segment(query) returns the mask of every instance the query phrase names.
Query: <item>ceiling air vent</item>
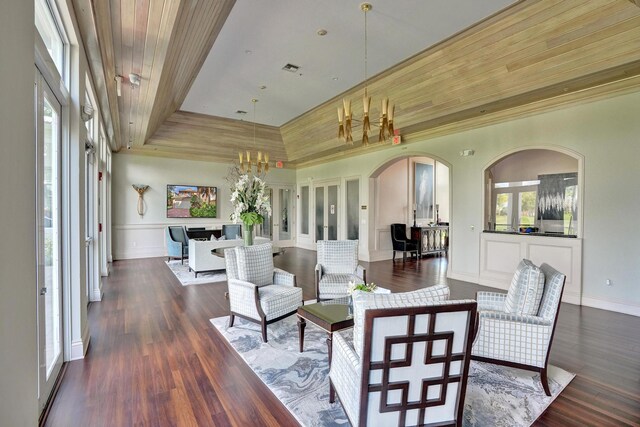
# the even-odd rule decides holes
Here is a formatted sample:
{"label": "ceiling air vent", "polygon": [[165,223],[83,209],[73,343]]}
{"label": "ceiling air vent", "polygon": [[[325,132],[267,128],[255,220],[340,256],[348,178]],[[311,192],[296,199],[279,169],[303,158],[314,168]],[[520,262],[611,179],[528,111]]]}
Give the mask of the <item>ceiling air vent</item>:
{"label": "ceiling air vent", "polygon": [[294,73],[296,73],[300,68],[299,66],[289,63],[287,63],[282,69],[289,72]]}

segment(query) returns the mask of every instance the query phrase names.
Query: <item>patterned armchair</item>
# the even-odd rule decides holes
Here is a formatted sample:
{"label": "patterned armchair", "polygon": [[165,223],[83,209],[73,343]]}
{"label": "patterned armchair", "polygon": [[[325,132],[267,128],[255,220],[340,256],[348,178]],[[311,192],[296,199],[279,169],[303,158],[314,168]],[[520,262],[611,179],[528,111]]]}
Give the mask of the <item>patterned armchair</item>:
{"label": "patterned armchair", "polygon": [[361,283],[366,283],[366,270],[358,264],[358,240],[350,240],[338,241],[322,240],[317,242],[317,263],[315,270],[316,297],[319,301],[343,297],[348,295],[348,282],[353,281]]}
{"label": "patterned armchair", "polygon": [[478,292],[477,296],[478,306],[478,332],[472,350],[472,359],[480,361],[493,363],[540,372],[542,386],[547,395],[551,396],[547,376],[547,368],[550,350],[557,320],[565,280],[565,276],[545,263],[539,268],[544,274],[544,290],[537,314],[515,314],[507,311],[508,301],[508,294],[491,292]]}
{"label": "patterned armchair", "polygon": [[182,264],[184,261],[184,257],[188,258],[189,250],[189,239],[183,226],[170,226],[166,228],[166,242],[167,246],[168,260],[172,258],[180,258]]}
{"label": "patterned armchair", "polygon": [[434,300],[424,297],[414,298],[408,293],[401,299],[398,294],[369,296],[363,303],[356,291],[354,298],[354,323],[361,317],[362,328],[353,330],[354,347],[341,332],[334,333],[330,375],[330,401],[333,402],[336,394],[353,426],[461,425],[476,313],[476,302],[472,300]]}
{"label": "patterned armchair", "polygon": [[263,342],[267,342],[267,325],[273,323],[296,313],[298,308],[302,303],[302,289],[297,287],[295,275],[273,267],[272,244],[265,244],[246,247],[242,246],[226,249],[224,253],[228,283],[228,296],[230,304],[230,317],[229,326],[233,327],[235,316],[260,324]]}

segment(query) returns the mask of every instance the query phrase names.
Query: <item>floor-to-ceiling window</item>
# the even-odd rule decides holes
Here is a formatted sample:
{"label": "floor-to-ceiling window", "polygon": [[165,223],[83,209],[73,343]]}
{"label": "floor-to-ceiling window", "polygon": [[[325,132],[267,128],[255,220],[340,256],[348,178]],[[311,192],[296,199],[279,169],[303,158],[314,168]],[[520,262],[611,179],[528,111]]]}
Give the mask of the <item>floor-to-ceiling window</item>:
{"label": "floor-to-ceiling window", "polygon": [[63,252],[62,157],[63,131],[65,124],[62,105],[65,100],[61,98],[59,86],[66,74],[65,38],[53,12],[52,5],[45,0],[35,0],[36,46],[44,46],[36,51],[43,60],[36,66],[34,102],[35,107],[36,151],[36,217],[37,285],[38,363],[38,400],[40,410],[44,407],[50,395],[62,365],[64,357],[63,350],[64,337],[62,300],[63,296]]}

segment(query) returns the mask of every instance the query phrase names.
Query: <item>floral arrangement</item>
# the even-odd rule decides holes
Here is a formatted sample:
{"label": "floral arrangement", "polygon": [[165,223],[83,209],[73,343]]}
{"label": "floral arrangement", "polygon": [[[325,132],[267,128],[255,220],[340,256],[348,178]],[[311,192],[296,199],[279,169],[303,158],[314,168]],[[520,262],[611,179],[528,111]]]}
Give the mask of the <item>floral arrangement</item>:
{"label": "floral arrangement", "polygon": [[373,282],[371,283],[357,283],[353,281],[350,281],[348,285],[348,294],[351,294],[350,295],[355,291],[374,292],[377,287]]}
{"label": "floral arrangement", "polygon": [[266,182],[258,176],[238,173],[238,176],[231,178],[235,181],[232,186],[231,202],[234,209],[230,217],[231,221],[235,223],[241,222],[250,226],[262,223],[265,215],[271,215],[271,209],[268,196],[266,190]]}

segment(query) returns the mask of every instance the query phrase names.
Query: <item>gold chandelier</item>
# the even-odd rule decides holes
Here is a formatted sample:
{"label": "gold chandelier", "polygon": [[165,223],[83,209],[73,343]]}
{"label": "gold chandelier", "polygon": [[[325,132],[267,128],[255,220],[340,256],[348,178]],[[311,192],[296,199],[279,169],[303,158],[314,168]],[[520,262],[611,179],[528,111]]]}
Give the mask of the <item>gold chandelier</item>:
{"label": "gold chandelier", "polygon": [[[351,100],[343,99],[342,103],[342,107],[338,107],[338,119],[339,125],[338,134],[338,138],[342,140],[349,145],[353,145],[353,139],[352,130],[354,126],[354,122],[362,122],[362,145],[369,145],[369,133],[371,130],[371,123],[369,115],[371,103],[371,98],[368,94],[367,79],[367,44],[368,40],[367,33],[367,13],[373,9],[371,3],[363,3],[359,6],[364,13],[364,68],[365,72],[364,81],[365,84],[363,102],[363,116],[361,121],[353,118],[353,113],[351,107]],[[382,142],[386,140],[394,134],[394,127],[393,123],[395,106],[389,103],[389,98],[384,98],[381,102],[380,116],[378,123],[372,123],[379,128],[378,141]]]}
{"label": "gold chandelier", "polygon": [[[265,151],[264,156],[262,151],[258,150],[256,156],[254,156],[255,161],[251,161],[251,151],[247,149],[248,150],[240,150],[238,154],[239,156],[239,163],[240,171],[249,173],[252,171],[252,167],[255,166],[257,174],[267,173],[269,170],[269,154]],[[256,104],[259,100],[255,98],[251,100],[253,104],[253,146],[257,148],[256,139]],[[246,160],[242,157],[246,152]]]}

